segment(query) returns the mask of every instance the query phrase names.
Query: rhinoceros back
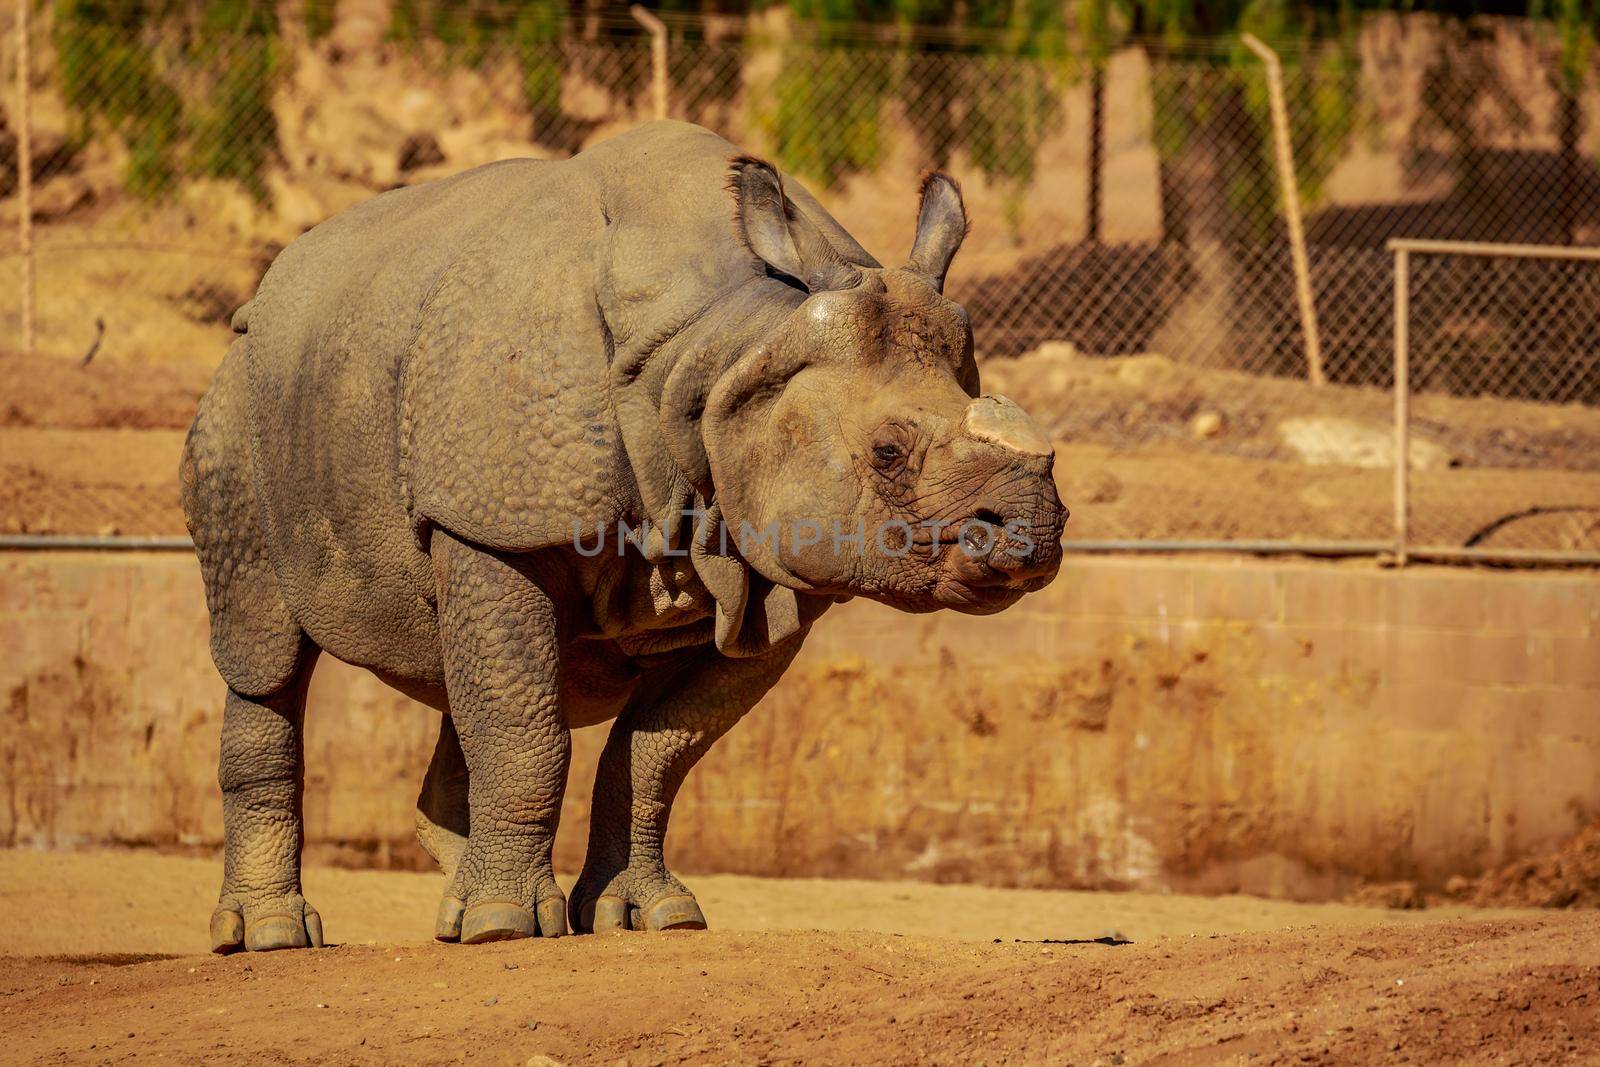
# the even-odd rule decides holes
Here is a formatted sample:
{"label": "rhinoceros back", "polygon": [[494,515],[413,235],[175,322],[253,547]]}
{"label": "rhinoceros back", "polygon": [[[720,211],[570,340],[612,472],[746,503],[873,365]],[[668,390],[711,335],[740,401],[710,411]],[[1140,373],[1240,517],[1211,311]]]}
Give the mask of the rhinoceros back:
{"label": "rhinoceros back", "polygon": [[753,267],[733,234],[722,180],[733,146],[707,132],[678,123],[638,130],[562,162],[508,161],[380,196],[314,228],[281,253],[236,325],[247,333],[235,350],[246,363],[253,431],[249,449],[267,550],[294,618],[319,646],[348,661],[406,676],[438,678],[438,646],[426,533],[435,524],[489,547],[532,551],[639,512],[638,494],[611,404],[607,367],[620,346],[641,344]]}

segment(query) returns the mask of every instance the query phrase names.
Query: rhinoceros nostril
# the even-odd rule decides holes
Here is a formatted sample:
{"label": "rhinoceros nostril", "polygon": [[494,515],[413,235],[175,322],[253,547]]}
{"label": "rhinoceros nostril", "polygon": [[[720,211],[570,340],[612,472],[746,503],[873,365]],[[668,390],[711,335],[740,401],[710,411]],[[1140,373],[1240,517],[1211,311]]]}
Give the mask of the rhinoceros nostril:
{"label": "rhinoceros nostril", "polygon": [[960,532],[961,543],[964,551],[973,558],[986,557],[994,548],[998,541],[1004,524],[992,512],[980,511],[962,525]]}

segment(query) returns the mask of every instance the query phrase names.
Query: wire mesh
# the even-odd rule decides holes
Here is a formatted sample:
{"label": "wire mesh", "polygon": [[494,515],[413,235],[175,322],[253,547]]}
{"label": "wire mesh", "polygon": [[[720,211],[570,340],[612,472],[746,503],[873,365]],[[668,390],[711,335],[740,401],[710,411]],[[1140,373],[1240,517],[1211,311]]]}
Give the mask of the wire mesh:
{"label": "wire mesh", "polygon": [[[973,226],[947,291],[970,309],[986,388],[1022,401],[1060,441],[1059,481],[1074,512],[1068,539],[1371,544],[1390,538],[1393,276],[1387,239],[1421,237],[1584,245],[1600,242],[1600,91],[1592,70],[1576,78],[1532,24],[1499,23],[1469,36],[1426,18],[1375,20],[1351,43],[1283,51],[1284,82],[1326,387],[1311,387],[1261,63],[1234,45],[1179,52],[1151,43],[1118,50],[1096,67],[1088,53],[1031,54],[999,40],[897,39],[882,32],[710,18],[671,21],[667,108],[783,165],[887,264],[909,248],[919,171],[942,166],[962,181]],[[282,15],[244,27],[145,18],[146,5],[54,5],[36,21],[31,77],[39,359],[81,368],[102,415],[109,382],[134,397],[164,374],[196,393],[228,344],[228,322],[278,250],[311,225],[379,192],[507,157],[562,158],[652,117],[650,40],[638,27],[541,22],[526,11],[467,17],[450,5],[350,3],[330,19]],[[1419,475],[1413,509],[1417,532],[1440,545],[1463,546],[1477,535],[1553,549],[1594,544],[1587,520],[1533,517],[1481,534],[1502,514],[1596,504],[1596,296],[1588,267],[1419,264],[1414,301],[1418,447],[1443,465]],[[0,130],[0,338],[14,338],[19,318],[15,122]],[[12,426],[94,425],[100,414],[62,415],[63,399],[16,396],[3,417]],[[182,530],[175,508],[135,517],[120,503],[115,525],[151,533]],[[16,504],[11,529],[67,528],[32,504]],[[14,33],[5,34],[6,117],[17,116]]]}
{"label": "wire mesh", "polygon": [[1600,551],[1600,425],[1593,408],[1600,399],[1600,258],[1539,258],[1502,254],[1486,255],[1470,244],[1457,251],[1411,252],[1408,280],[1410,384],[1412,396],[1411,540],[1421,548],[1467,549],[1477,553],[1535,552],[1593,556]]}

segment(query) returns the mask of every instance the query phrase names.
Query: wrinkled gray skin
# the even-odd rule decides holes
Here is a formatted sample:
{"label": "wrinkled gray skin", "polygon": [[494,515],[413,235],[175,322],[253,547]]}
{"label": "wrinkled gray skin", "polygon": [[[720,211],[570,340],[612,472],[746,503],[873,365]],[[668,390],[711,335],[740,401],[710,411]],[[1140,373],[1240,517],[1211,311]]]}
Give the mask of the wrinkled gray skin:
{"label": "wrinkled gray skin", "polygon": [[[233,324],[237,336],[202,403],[182,460],[182,498],[207,585],[214,659],[228,686],[219,764],[226,830],[225,878],[211,930],[216,951],[320,945],[321,920],[300,893],[302,716],[309,675],[320,651],[360,666],[446,714],[417,808],[420,839],[449,875],[435,936],[468,943],[587,929],[704,927],[695,899],[662,863],[669,811],[686,772],[783,674],[812,623],[833,603],[860,594],[912,611],[996,612],[1054,577],[1065,511],[1054,488],[1050,445],[1015,404],[979,393],[966,312],[941,297],[943,277],[966,229],[958,189],[941,175],[926,179],[909,265],[883,270],[805,191],[704,129],[657,122],[561,162],[507,161],[381,196],[318,226],[284,250]],[[615,719],[595,783],[588,857],[569,907],[550,866],[573,728]],[[870,535],[890,519],[953,524],[910,545]],[[988,555],[958,542],[962,521],[1012,524]],[[865,543],[810,543],[800,519],[869,530]],[[779,522],[776,543],[722,543],[719,530],[762,529]],[[616,523],[649,519],[651,536],[619,554]]]}

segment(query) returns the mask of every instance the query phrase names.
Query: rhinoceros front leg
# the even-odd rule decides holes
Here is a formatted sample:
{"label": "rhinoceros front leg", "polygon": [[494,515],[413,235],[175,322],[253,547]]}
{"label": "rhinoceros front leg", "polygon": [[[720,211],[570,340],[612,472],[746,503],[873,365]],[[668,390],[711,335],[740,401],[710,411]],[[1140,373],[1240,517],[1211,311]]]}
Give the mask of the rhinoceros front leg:
{"label": "rhinoceros front leg", "polygon": [[802,636],[798,635],[760,658],[729,659],[711,650],[664,691],[636,699],[619,717],[610,734],[596,773],[586,865],[573,891],[571,913],[574,927],[582,932],[615,929],[704,929],[707,923],[693,895],[664,865],[664,844],[672,803],[689,770],[776,682],[800,648]]}
{"label": "rhinoceros front leg", "polygon": [[559,702],[559,616],[547,582],[533,558],[497,555],[462,543],[439,531],[433,539],[448,703],[467,771],[468,835],[440,908],[435,937],[469,943],[566,934],[566,903],[553,874],[552,853],[570,754],[570,736]]}

